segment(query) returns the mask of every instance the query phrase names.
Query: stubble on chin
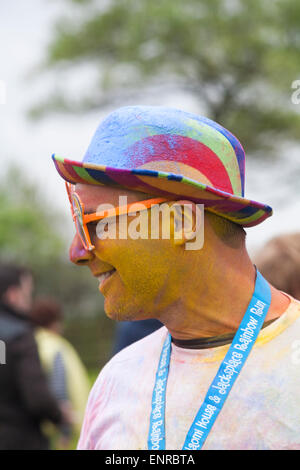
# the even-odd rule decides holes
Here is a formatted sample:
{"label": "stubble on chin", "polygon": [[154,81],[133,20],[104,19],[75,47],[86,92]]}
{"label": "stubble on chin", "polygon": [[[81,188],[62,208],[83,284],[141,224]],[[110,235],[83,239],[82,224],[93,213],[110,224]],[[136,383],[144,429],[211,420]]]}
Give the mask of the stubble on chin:
{"label": "stubble on chin", "polygon": [[110,305],[106,298],[104,305],[104,309],[107,316],[110,319],[118,322],[123,321],[136,321],[143,320],[147,319],[144,314],[135,307],[134,306],[130,307],[127,306],[126,309],[121,305]]}

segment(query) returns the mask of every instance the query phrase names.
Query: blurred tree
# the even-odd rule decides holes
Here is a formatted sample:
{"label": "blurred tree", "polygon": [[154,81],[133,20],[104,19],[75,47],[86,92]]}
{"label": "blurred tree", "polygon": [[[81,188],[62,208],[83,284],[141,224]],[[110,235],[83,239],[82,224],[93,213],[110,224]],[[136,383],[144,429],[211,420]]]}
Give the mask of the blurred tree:
{"label": "blurred tree", "polygon": [[34,269],[36,265],[47,264],[53,257],[58,258],[62,255],[65,244],[62,238],[61,232],[57,233],[57,227],[62,220],[61,216],[52,209],[34,184],[27,181],[19,168],[13,166],[8,168],[7,172],[2,179],[0,189],[0,239],[1,257],[18,259],[22,262],[28,264]]}
{"label": "blurred tree", "polygon": [[98,291],[97,283],[85,269],[80,269],[69,262],[68,255],[67,241],[64,233],[66,224],[65,219],[46,199],[44,195],[37,185],[27,179],[19,168],[11,166],[0,180],[0,261],[12,261],[29,266],[33,271],[35,282],[35,295],[45,295],[53,296],[62,304],[66,320],[66,337],[71,340],[87,366],[98,370],[109,359],[111,352],[114,323],[104,315],[103,298]]}
{"label": "blurred tree", "polygon": [[56,31],[48,49],[46,67],[69,68],[86,63],[95,65],[101,79],[97,83],[87,82],[80,101],[73,96],[68,98],[68,84],[64,83],[60,92],[55,92],[48,101],[32,109],[32,115],[38,116],[47,111],[58,109],[76,111],[88,110],[130,98],[144,92],[146,85],[160,84],[167,87],[173,84],[193,94],[207,115],[232,130],[241,140],[248,151],[275,146],[276,138],[299,139],[300,119],[296,107],[291,104],[292,83],[299,75],[298,62],[300,47],[299,23],[300,19],[300,3],[296,0],[209,0],[162,0],[158,1],[138,0],[71,0],[73,5],[71,18],[61,18],[56,27]]}

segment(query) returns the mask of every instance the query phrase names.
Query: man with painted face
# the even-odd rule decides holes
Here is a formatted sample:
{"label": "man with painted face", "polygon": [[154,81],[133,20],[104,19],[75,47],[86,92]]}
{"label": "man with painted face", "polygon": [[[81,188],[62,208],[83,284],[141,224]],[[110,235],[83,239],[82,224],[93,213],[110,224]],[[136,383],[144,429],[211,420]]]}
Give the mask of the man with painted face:
{"label": "man with painted face", "polygon": [[[164,324],[162,328],[118,353],[102,370],[90,394],[78,449],[283,449],[300,448],[299,365],[295,359],[293,346],[300,333],[300,304],[291,297],[277,290],[264,280],[251,261],[246,249],[244,228],[253,227],[272,215],[271,207],[244,198],[245,156],[241,144],[229,131],[209,119],[174,109],[159,107],[132,106],[121,108],[110,114],[98,127],[82,163],[52,156],[57,169],[66,182],[77,232],[70,248],[70,260],[76,264],[89,267],[93,276],[99,278],[99,289],[105,298],[105,311],[110,318],[122,321],[156,318]],[[157,219],[155,224],[142,224],[142,220],[152,221],[152,209],[165,205],[174,208]],[[113,213],[114,221],[115,232],[108,223]],[[183,227],[187,207],[188,229]],[[131,227],[141,226],[139,235]],[[163,236],[167,225],[169,236]],[[191,245],[198,239],[197,247]]]}

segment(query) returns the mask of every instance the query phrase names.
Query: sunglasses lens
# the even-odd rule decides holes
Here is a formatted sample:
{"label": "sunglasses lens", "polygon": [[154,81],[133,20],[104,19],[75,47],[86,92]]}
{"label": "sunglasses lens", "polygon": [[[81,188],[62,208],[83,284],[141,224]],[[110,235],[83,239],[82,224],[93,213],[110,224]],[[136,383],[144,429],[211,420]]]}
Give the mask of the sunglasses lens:
{"label": "sunglasses lens", "polygon": [[88,251],[89,248],[89,244],[86,238],[86,236],[83,227],[83,221],[82,208],[76,193],[72,193],[72,202],[75,218],[75,222],[78,234],[84,246]]}

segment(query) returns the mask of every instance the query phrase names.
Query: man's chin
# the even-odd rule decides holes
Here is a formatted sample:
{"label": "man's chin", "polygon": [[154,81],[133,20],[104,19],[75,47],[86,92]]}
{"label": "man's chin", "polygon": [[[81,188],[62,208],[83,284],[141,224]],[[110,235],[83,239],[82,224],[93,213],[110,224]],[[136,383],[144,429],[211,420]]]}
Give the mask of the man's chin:
{"label": "man's chin", "polygon": [[119,302],[118,305],[110,303],[108,299],[106,297],[104,304],[104,310],[108,318],[115,321],[133,321],[142,320],[146,319],[142,317],[141,313],[137,312],[135,308],[124,308],[124,303],[121,307]]}
{"label": "man's chin", "polygon": [[104,304],[104,310],[108,318],[109,318],[116,321],[126,321],[131,320],[130,315],[126,314],[122,308],[122,310],[115,305],[112,305],[106,297]]}

